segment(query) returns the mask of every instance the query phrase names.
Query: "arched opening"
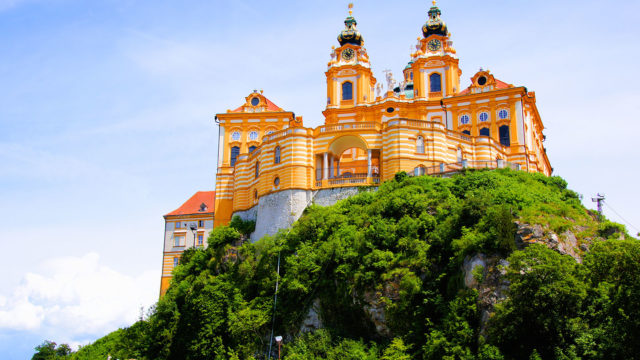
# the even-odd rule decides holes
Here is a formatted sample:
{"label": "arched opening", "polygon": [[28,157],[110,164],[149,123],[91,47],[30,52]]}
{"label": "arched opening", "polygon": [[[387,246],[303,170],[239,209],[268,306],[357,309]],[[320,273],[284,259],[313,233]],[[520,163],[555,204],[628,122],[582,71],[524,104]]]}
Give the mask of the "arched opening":
{"label": "arched opening", "polygon": [[425,152],[424,139],[422,136],[418,136],[416,140],[416,152],[420,154],[424,154]]}
{"label": "arched opening", "polygon": [[281,154],[281,150],[280,146],[276,146],[275,150],[274,151],[274,162],[275,164],[279,164],[280,162]]}
{"label": "arched opening", "polygon": [[479,132],[480,137],[481,136],[485,136],[489,137],[490,135],[490,129],[488,128],[481,128]]}
{"label": "arched opening", "polygon": [[379,177],[380,171],[380,151],[376,149],[369,149],[367,144],[361,137],[353,135],[346,135],[333,140],[326,153],[318,154],[316,159],[317,169],[316,176],[317,180],[328,179],[330,185],[341,184],[349,179],[347,183],[365,183],[367,178],[375,178]]}
{"label": "arched opening", "polygon": [[352,100],[353,98],[353,86],[352,82],[348,81],[342,83],[342,100]]}
{"label": "arched opening", "polygon": [[249,153],[252,153],[256,148],[256,146],[250,146],[249,149]]}
{"label": "arched opening", "polygon": [[430,92],[442,92],[441,75],[438,73],[434,73],[429,76],[430,84]]}
{"label": "arched opening", "polygon": [[240,152],[240,147],[236,146],[235,146],[231,148],[230,159],[230,166],[234,166],[236,162]]}
{"label": "arched opening", "polygon": [[503,125],[499,127],[499,138],[501,145],[506,146],[510,146],[510,135],[509,130],[510,130],[508,125]]}

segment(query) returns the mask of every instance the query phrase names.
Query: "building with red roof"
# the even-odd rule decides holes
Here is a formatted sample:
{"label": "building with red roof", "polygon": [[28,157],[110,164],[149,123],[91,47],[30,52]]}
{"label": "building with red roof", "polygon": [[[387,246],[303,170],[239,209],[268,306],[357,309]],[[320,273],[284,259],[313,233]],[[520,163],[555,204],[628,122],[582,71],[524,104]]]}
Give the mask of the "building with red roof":
{"label": "building with red roof", "polygon": [[166,292],[169,286],[173,269],[177,265],[182,254],[186,249],[196,247],[206,247],[208,237],[213,228],[215,195],[215,191],[198,191],[178,208],[164,215],[165,222],[162,271],[160,293],[161,297]]}

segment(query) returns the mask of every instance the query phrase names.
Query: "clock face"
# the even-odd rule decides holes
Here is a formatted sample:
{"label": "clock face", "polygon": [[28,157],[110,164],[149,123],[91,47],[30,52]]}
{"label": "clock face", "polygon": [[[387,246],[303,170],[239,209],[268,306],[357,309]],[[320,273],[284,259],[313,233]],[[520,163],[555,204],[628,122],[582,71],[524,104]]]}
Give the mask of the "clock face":
{"label": "clock face", "polygon": [[440,49],[441,45],[441,41],[436,39],[432,39],[434,40],[429,41],[427,45],[428,50],[432,51],[436,51]]}
{"label": "clock face", "polygon": [[343,51],[342,52],[342,58],[347,61],[348,61],[354,58],[355,54],[354,50],[350,48],[348,48]]}

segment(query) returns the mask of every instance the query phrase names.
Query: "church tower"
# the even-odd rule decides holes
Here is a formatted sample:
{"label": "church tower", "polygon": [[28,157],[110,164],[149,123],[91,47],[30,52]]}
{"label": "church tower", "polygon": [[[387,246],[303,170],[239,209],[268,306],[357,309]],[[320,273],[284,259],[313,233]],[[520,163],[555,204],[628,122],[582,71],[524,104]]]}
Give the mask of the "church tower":
{"label": "church tower", "polygon": [[450,39],[451,35],[445,23],[441,18],[441,11],[436,5],[435,0],[428,13],[429,18],[422,28],[423,38],[419,38],[416,51],[412,56],[412,68],[414,80],[414,97],[418,99],[437,100],[457,94],[460,90],[460,74],[459,63],[453,43]]}
{"label": "church tower", "polygon": [[353,4],[349,4],[349,15],[345,20],[345,28],[338,36],[339,48],[332,47],[331,60],[328,64],[328,69],[326,73],[327,83],[327,107],[325,113],[327,123],[337,122],[336,112],[331,110],[352,108],[374,101],[374,88],[376,81],[372,73],[368,55],[364,45],[364,40],[357,28],[357,22],[352,13]]}

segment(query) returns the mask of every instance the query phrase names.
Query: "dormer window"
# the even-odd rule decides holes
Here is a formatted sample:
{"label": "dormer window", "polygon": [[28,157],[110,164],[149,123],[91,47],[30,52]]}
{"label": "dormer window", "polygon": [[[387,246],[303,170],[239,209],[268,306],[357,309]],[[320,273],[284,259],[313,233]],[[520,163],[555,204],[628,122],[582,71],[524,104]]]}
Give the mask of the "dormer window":
{"label": "dormer window", "polygon": [[260,102],[260,99],[257,97],[253,97],[255,98],[252,98],[250,102],[252,106],[258,106]]}
{"label": "dormer window", "polygon": [[484,76],[482,76],[477,79],[477,84],[480,86],[484,86],[487,82],[487,78]]}
{"label": "dormer window", "polygon": [[[200,210],[200,212],[204,212],[207,211],[207,207],[205,203],[201,203],[200,206],[199,212]],[[203,226],[199,224],[201,227]]]}
{"label": "dormer window", "polygon": [[353,85],[351,82],[347,81],[342,84],[342,100],[352,100],[353,98]]}

